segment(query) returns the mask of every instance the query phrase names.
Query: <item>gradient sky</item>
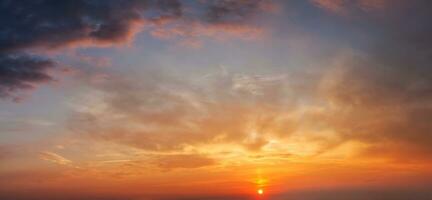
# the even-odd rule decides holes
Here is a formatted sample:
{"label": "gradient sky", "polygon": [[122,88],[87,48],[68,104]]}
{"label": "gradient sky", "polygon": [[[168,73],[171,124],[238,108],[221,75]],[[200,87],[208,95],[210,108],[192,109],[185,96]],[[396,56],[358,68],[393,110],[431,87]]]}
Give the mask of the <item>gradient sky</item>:
{"label": "gradient sky", "polygon": [[[244,0],[117,0],[0,0],[0,199],[31,200],[264,200],[432,200],[432,28],[432,0],[285,0],[276,1]],[[265,190],[263,195],[256,194],[258,189]]]}

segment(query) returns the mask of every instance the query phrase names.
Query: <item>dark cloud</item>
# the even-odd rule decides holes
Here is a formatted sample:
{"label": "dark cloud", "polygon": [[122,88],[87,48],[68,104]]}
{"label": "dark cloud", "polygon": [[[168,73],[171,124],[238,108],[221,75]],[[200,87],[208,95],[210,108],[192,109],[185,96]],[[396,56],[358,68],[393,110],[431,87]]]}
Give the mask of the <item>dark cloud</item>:
{"label": "dark cloud", "polygon": [[[126,40],[131,33],[136,22],[151,21],[162,19],[172,19],[174,20],[182,18],[185,7],[180,1],[174,0],[123,0],[109,0],[105,1],[95,0],[60,1],[46,0],[39,1],[2,1],[0,4],[1,20],[0,30],[0,52],[8,52],[31,47],[54,48],[77,42],[104,43],[110,44]],[[203,15],[208,16],[210,23],[223,21],[229,23],[236,21],[240,18],[243,22],[250,16],[259,12],[264,1],[253,0],[255,1],[211,1],[205,2],[201,12],[193,12],[191,18],[201,19]]]}
{"label": "dark cloud", "polygon": [[134,25],[134,23],[144,19],[144,11],[150,9],[154,9],[154,15],[147,18],[160,17],[177,16],[181,15],[181,8],[177,1],[119,1],[115,0],[101,1],[89,1],[85,0],[71,1],[60,1],[43,0],[41,1],[2,1],[0,5],[1,19],[0,52],[9,52],[31,47],[54,48],[59,47],[76,42],[111,43],[121,42],[127,39]]}
{"label": "dark cloud", "polygon": [[46,69],[54,67],[54,63],[48,60],[21,55],[17,56],[15,52],[20,52],[29,48],[55,48],[78,42],[99,43],[111,43],[120,42],[127,39],[132,28],[133,22],[140,19],[142,10],[148,6],[146,1],[56,1],[0,1],[1,24],[0,29],[0,78],[0,97],[10,97],[15,95],[14,92],[24,89],[33,88],[34,84],[51,81],[52,77],[46,73]]}
{"label": "dark cloud", "polygon": [[54,63],[49,60],[30,56],[26,55],[6,54],[7,55],[2,54],[0,57],[0,97],[11,97],[16,99],[19,97],[15,96],[15,92],[21,90],[33,89],[37,84],[53,81],[53,78],[46,72],[54,67]]}
{"label": "dark cloud", "polygon": [[[19,1],[2,0],[0,4],[0,49],[1,57],[5,59],[13,57],[10,53],[21,53],[30,49],[52,49],[71,46],[87,46],[112,45],[131,41],[136,33],[140,31],[140,26],[150,24],[158,26],[168,21],[188,24],[191,21],[198,21],[208,24],[222,21],[226,24],[233,24],[239,18],[245,18],[258,12],[261,1],[225,1],[193,2],[193,4],[205,4],[200,6],[190,6],[201,11],[192,11],[185,16],[186,5],[176,0],[69,0],[63,1],[45,0],[31,1],[27,0]],[[2,89],[2,97],[11,95],[12,90],[18,90],[28,86],[27,84],[19,84],[28,81],[26,76],[27,79],[20,80],[16,79],[17,84],[1,82],[2,87],[10,89],[7,93]],[[51,79],[48,75],[40,71],[30,81],[34,82]],[[27,69],[33,68],[28,58],[22,57],[15,57],[14,62],[27,63]],[[33,71],[37,72],[43,67],[39,64]],[[10,71],[15,66],[9,65],[4,69]],[[221,31],[227,30],[227,26],[220,26]],[[229,32],[236,28],[229,26]],[[24,67],[20,67],[15,71],[20,71]],[[207,15],[210,20],[204,21]],[[248,30],[256,31],[250,27]],[[18,58],[24,58],[20,62]]]}

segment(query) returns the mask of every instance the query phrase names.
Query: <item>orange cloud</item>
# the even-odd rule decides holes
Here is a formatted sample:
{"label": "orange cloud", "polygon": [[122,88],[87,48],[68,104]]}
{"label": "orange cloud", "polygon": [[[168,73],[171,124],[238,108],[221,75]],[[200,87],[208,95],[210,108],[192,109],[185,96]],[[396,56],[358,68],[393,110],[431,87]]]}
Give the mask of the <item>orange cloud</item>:
{"label": "orange cloud", "polygon": [[44,151],[46,152],[40,152],[39,155],[40,159],[55,163],[55,164],[64,165],[68,165],[72,163],[73,162],[65,158],[64,157],[52,152]]}
{"label": "orange cloud", "polygon": [[[133,81],[120,79],[102,83],[99,88],[102,93],[106,93],[106,98],[99,99],[97,103],[105,108],[99,110],[85,110],[77,112],[72,121],[74,127],[81,127],[73,130],[95,139],[116,142],[147,150],[157,150],[161,151],[180,150],[188,146],[211,143],[236,143],[250,150],[259,150],[269,142],[271,136],[277,137],[284,135],[288,136],[296,128],[291,118],[282,111],[288,111],[292,108],[289,104],[291,98],[283,94],[286,78],[282,76],[246,76],[219,75],[209,78],[206,82],[212,90],[204,93],[193,90],[188,84],[178,82],[174,85],[169,82],[164,83],[159,81],[158,75],[154,75],[153,78],[146,80],[145,89],[138,86],[134,86]],[[110,113],[121,116],[112,118]],[[149,102],[149,95],[153,100]],[[124,126],[126,122],[130,126]],[[249,99],[246,103],[244,99]]]}
{"label": "orange cloud", "polygon": [[155,155],[152,162],[158,167],[165,170],[175,169],[182,168],[196,168],[213,165],[216,164],[216,161],[202,155],[188,154],[176,154],[172,155]]}
{"label": "orange cloud", "polygon": [[156,28],[150,32],[152,36],[160,39],[169,40],[167,39],[179,41],[179,45],[180,44],[192,47],[199,47],[202,43],[202,39],[207,38],[213,38],[219,40],[227,40],[235,38],[235,39],[248,40],[256,39],[264,35],[265,30],[252,25],[238,24],[205,24],[197,21],[195,22],[189,22],[185,24],[174,24]]}

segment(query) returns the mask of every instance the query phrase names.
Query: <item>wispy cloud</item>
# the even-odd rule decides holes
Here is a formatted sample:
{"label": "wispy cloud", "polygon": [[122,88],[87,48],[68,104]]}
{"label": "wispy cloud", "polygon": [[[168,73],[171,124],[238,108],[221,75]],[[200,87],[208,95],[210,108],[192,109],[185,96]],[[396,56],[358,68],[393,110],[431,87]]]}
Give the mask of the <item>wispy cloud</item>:
{"label": "wispy cloud", "polygon": [[53,152],[45,151],[39,153],[39,158],[43,160],[51,162],[56,164],[63,165],[68,165],[72,163],[72,161],[68,159],[67,159],[60,155]]}
{"label": "wispy cloud", "polygon": [[[72,130],[93,139],[104,140],[121,143],[148,150],[158,150],[162,151],[178,149],[182,149],[186,146],[211,142],[235,142],[251,149],[259,149],[268,143],[268,137],[273,134],[288,135],[296,128],[290,128],[291,120],[284,112],[293,108],[290,102],[294,101],[291,96],[285,96],[286,78],[282,76],[262,76],[234,75],[209,77],[205,82],[206,87],[198,89],[195,84],[177,80],[172,80],[164,75],[153,74],[137,85],[134,79],[117,77],[95,87],[104,97],[94,102],[102,106],[98,109],[82,110],[73,115],[70,122]],[[93,107],[89,105],[85,107]]]}

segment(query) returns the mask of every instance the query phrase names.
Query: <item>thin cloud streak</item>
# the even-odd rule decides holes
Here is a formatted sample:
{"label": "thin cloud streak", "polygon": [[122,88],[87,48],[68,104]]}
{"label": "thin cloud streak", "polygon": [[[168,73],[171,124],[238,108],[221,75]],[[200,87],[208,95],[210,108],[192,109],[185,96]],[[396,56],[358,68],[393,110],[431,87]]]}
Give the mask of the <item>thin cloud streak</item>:
{"label": "thin cloud streak", "polygon": [[72,163],[72,161],[67,159],[62,156],[52,152],[44,151],[46,152],[40,152],[39,155],[40,159],[55,163],[55,164],[64,165],[68,165]]}

